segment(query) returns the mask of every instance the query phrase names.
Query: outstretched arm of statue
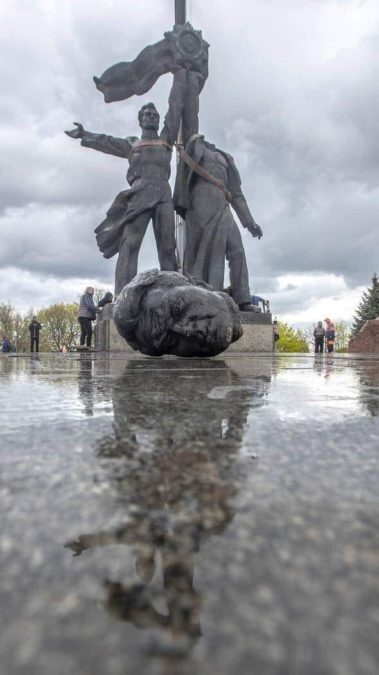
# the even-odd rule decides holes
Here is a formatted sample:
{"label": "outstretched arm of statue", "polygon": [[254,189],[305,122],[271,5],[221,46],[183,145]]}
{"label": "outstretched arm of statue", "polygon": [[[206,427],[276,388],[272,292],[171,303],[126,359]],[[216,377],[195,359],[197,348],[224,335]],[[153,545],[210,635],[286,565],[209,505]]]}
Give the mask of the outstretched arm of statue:
{"label": "outstretched arm of statue", "polygon": [[179,67],[174,71],[173,83],[169,97],[169,106],[166,114],[162,131],[160,137],[168,143],[173,146],[177,139],[185,101],[187,89],[187,71],[184,67]]}
{"label": "outstretched arm of statue", "polygon": [[65,132],[69,136],[75,139],[81,139],[81,145],[87,147],[109,154],[123,158],[129,158],[131,151],[131,146],[128,140],[124,138],[119,138],[104,134],[96,134],[85,130],[82,124],[74,122],[76,128]]}

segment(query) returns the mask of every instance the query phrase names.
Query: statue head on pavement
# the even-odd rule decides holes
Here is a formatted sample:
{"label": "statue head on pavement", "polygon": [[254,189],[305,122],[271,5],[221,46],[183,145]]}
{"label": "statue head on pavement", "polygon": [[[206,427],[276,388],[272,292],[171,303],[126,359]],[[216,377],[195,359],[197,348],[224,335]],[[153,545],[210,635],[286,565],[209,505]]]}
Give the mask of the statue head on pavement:
{"label": "statue head on pavement", "polygon": [[118,331],[131,347],[147,355],[158,356],[169,354],[186,357],[195,356],[213,356],[222,352],[242,335],[242,328],[238,308],[230,296],[224,293],[215,291],[211,286],[194,278],[174,272],[160,272],[156,270],[150,270],[136,276],[130,283],[125,286],[118,297],[114,307],[113,316]]}

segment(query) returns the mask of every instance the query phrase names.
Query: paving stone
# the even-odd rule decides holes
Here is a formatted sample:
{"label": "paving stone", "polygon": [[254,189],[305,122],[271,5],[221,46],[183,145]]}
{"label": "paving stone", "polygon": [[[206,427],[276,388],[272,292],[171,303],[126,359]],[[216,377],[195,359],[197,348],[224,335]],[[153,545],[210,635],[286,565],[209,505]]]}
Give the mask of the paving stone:
{"label": "paving stone", "polygon": [[222,355],[214,359],[145,358],[125,353],[107,355],[96,353],[1,357],[0,362],[0,407],[2,422],[0,492],[1,527],[0,532],[0,660],[5,675],[215,675],[376,675],[378,668],[379,605],[378,600],[379,543],[378,451],[379,423],[379,357],[356,355]]}

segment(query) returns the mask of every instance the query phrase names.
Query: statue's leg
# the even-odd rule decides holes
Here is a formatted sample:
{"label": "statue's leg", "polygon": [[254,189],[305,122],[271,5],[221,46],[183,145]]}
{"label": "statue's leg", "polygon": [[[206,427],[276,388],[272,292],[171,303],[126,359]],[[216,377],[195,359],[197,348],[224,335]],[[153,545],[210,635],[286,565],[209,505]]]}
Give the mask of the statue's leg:
{"label": "statue's leg", "polygon": [[193,198],[190,202],[190,208],[187,212],[186,229],[187,234],[185,255],[184,259],[186,272],[210,284],[216,290],[222,291],[224,287],[224,279],[226,236],[225,230],[228,226],[228,222],[224,223],[226,210],[223,204],[224,199],[221,192],[219,201],[215,205],[210,195],[203,194],[199,200],[195,186],[192,194]]}
{"label": "statue's leg", "polygon": [[194,220],[191,213],[187,209],[186,218],[186,239],[184,252],[183,269],[184,273],[189,274],[193,274],[193,270],[196,260],[196,254],[197,254],[200,236],[196,228],[196,222],[197,221],[193,222]]}
{"label": "statue's leg", "polygon": [[151,217],[151,211],[149,210],[139,215],[132,221],[126,224],[123,234],[120,241],[119,253],[116,266],[115,279],[115,296],[119,294],[125,285],[131,281],[137,273],[139,251],[149,222]]}
{"label": "statue's leg", "polygon": [[154,233],[156,241],[159,261],[161,270],[166,271],[177,271],[178,268],[176,252],[175,231],[175,220],[172,200],[168,200],[158,204],[153,215],[153,223]]}
{"label": "statue's leg", "polygon": [[226,257],[228,261],[230,272],[230,282],[232,290],[232,297],[238,305],[251,302],[251,297],[249,287],[249,278],[245,252],[243,246],[242,238],[238,227],[230,213],[230,215],[232,221],[228,229],[226,248]]}

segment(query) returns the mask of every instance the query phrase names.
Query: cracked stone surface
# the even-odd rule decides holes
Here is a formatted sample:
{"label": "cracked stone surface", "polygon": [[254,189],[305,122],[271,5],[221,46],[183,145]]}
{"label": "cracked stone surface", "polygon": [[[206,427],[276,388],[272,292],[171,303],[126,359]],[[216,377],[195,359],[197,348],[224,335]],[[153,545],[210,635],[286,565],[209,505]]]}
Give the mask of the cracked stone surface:
{"label": "cracked stone surface", "polygon": [[138,355],[82,354],[0,357],[1,470],[0,475],[0,661],[5,675],[232,675],[376,675],[379,669],[378,535],[379,357],[354,355],[236,355],[212,359],[144,358]]}

